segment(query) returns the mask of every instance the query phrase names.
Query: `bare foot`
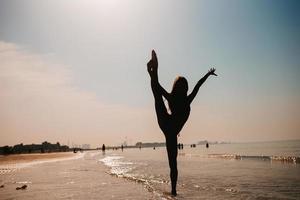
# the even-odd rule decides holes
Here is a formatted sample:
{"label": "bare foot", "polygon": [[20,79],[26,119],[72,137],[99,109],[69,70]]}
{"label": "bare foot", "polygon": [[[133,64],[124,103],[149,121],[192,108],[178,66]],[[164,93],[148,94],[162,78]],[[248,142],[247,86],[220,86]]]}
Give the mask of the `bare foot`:
{"label": "bare foot", "polygon": [[148,72],[151,77],[156,74],[157,74],[158,64],[157,58],[156,54],[154,50],[152,50],[152,55],[151,59],[147,64],[147,70]]}

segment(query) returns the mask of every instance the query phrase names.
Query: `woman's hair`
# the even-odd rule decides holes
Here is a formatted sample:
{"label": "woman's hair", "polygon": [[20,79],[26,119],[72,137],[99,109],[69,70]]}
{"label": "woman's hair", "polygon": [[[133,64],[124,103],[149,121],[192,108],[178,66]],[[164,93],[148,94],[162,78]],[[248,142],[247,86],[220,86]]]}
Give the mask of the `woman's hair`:
{"label": "woman's hair", "polygon": [[188,82],[187,82],[186,78],[179,76],[175,79],[171,93],[173,95],[178,96],[176,95],[183,96],[187,96],[188,88]]}

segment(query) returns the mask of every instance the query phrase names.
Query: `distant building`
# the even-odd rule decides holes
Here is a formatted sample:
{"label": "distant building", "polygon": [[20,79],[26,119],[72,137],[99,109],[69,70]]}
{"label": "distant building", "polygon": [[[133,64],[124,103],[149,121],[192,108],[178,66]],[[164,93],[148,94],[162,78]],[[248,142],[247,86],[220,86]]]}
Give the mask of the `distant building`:
{"label": "distant building", "polygon": [[122,146],[127,147],[127,141],[125,141],[120,145],[124,145]]}
{"label": "distant building", "polygon": [[142,146],[142,142],[137,142],[136,145],[136,147],[141,147]]}
{"label": "distant building", "polygon": [[90,149],[90,144],[82,144],[82,149]]}
{"label": "distant building", "polygon": [[141,147],[164,147],[165,146],[165,142],[149,142],[147,143],[137,142],[135,146],[140,148]]}

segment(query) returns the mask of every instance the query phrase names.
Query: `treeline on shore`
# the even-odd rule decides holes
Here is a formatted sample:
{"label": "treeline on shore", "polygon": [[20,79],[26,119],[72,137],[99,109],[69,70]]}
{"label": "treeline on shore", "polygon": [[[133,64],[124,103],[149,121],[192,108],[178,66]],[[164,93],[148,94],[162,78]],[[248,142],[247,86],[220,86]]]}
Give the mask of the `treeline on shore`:
{"label": "treeline on shore", "polygon": [[0,154],[3,155],[13,154],[30,153],[41,153],[60,152],[66,152],[70,150],[68,146],[66,145],[60,145],[60,143],[58,142],[54,144],[49,143],[49,142],[46,141],[41,144],[29,144],[23,145],[23,143],[12,146],[6,146],[0,147]]}
{"label": "treeline on shore", "polygon": [[166,143],[164,142],[149,142],[147,143],[137,142],[135,146],[136,147],[144,147],[142,148],[146,147],[144,148],[149,147],[165,147],[166,145]]}

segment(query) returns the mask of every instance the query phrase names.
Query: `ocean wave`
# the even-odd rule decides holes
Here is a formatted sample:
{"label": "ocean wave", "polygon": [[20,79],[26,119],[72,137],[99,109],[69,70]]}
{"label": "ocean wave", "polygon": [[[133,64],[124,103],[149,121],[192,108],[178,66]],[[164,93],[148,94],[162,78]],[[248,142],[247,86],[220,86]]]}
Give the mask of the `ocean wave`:
{"label": "ocean wave", "polygon": [[289,162],[297,164],[298,163],[299,165],[300,161],[300,157],[292,156],[273,156],[272,155],[271,160],[274,161]]}
{"label": "ocean wave", "polygon": [[144,175],[140,174],[136,174],[132,173],[135,168],[140,165],[146,165],[142,163],[136,163],[125,161],[123,156],[113,155],[109,155],[111,156],[106,156],[105,158],[98,160],[103,163],[110,168],[109,174],[115,176],[127,179],[128,180],[133,181],[137,183],[143,184],[144,186],[148,191],[153,193],[154,195],[159,197],[163,199],[163,194],[156,191],[153,185],[154,184],[164,184],[164,183],[168,184],[169,182],[168,180],[164,180],[158,177]]}
{"label": "ocean wave", "polygon": [[192,157],[209,158],[217,158],[226,159],[245,160],[256,160],[276,162],[289,163],[299,164],[300,162],[300,157],[296,156],[277,156],[255,155],[248,155],[230,154],[200,154],[186,153],[182,152],[177,155],[182,156]]}
{"label": "ocean wave", "polygon": [[246,155],[230,154],[208,154],[208,158],[219,158],[228,159],[245,160],[255,160],[270,161],[286,163],[290,163],[299,164],[300,162],[300,157],[292,156],[267,156],[263,155],[259,156]]}
{"label": "ocean wave", "polygon": [[133,169],[133,166],[129,166],[134,164],[131,162],[124,162],[122,159],[124,158],[121,156],[117,156],[111,155],[113,156],[106,156],[105,158],[98,160],[104,163],[105,165],[110,167],[110,173],[119,176],[124,175]]}

